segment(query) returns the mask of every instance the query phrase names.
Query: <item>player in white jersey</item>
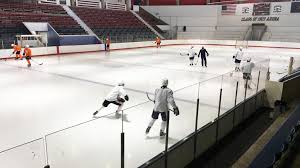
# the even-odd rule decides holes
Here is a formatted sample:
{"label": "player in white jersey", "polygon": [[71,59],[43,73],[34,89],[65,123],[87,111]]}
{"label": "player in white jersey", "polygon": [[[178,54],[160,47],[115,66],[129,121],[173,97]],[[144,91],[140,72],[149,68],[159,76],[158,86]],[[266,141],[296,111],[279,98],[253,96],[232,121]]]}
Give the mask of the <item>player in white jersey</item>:
{"label": "player in white jersey", "polygon": [[192,47],[188,50],[188,54],[190,62],[190,66],[193,66],[194,64],[194,59],[197,54],[194,50],[193,51],[194,46],[190,46]]}
{"label": "player in white jersey", "polygon": [[[247,58],[247,62],[243,64],[242,68],[240,69],[242,69],[243,77],[245,83],[244,86],[245,88],[249,87],[247,88],[251,89],[250,85],[252,80],[252,76],[251,75],[252,71],[255,66],[255,64],[251,62],[251,58]],[[248,79],[248,83],[247,81]]]}
{"label": "player in white jersey", "polygon": [[233,57],[235,60],[235,71],[240,71],[240,65],[242,58],[243,60],[244,51],[243,53],[243,49],[241,46]]}
{"label": "player in white jersey", "polygon": [[173,91],[167,87],[168,85],[168,79],[163,79],[162,82],[162,86],[159,88],[155,90],[154,104],[154,108],[152,114],[152,118],[146,130],[146,134],[148,134],[151,128],[154,124],[158,118],[160,114],[162,118],[161,130],[160,131],[160,136],[164,136],[167,122],[167,113],[169,110],[168,104],[169,104],[173,107],[174,113],[176,116],[179,115],[179,111],[177,106],[174,100],[173,95]]}
{"label": "player in white jersey", "polygon": [[119,112],[121,111],[124,104],[125,100],[128,101],[129,99],[129,98],[124,89],[125,83],[122,81],[116,85],[106,97],[103,103],[102,102],[102,107],[97,110],[97,111],[93,113],[93,116],[96,117],[96,116],[100,110],[101,110],[105,107],[112,103],[118,106],[119,106],[116,112],[116,116],[121,114]]}

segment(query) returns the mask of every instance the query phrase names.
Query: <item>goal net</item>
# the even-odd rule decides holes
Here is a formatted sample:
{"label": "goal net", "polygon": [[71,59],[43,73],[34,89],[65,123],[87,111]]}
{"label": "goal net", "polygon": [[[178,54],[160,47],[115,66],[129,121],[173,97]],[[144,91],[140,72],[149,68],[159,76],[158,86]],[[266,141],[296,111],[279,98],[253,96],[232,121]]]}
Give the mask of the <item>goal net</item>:
{"label": "goal net", "polygon": [[236,40],[235,48],[239,48],[240,47],[244,48],[248,48],[248,41],[242,41]]}
{"label": "goal net", "polygon": [[25,45],[28,45],[32,47],[45,47],[47,44],[45,40],[42,35],[18,35],[16,36],[17,40],[18,44],[19,44],[23,47],[25,47]]}

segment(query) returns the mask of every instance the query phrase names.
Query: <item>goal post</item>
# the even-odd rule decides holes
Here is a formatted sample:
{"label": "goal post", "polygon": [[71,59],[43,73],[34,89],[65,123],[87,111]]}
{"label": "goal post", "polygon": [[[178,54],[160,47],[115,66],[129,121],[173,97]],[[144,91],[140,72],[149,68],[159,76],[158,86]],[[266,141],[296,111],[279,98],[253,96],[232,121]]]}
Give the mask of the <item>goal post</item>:
{"label": "goal post", "polygon": [[248,41],[244,40],[243,41],[237,40],[236,39],[235,48],[240,48],[240,47],[244,48],[248,48]]}
{"label": "goal post", "polygon": [[25,47],[25,45],[28,45],[32,47],[47,47],[47,42],[45,41],[48,41],[44,39],[42,35],[17,35],[16,37],[17,39],[17,43],[22,46],[20,47]]}

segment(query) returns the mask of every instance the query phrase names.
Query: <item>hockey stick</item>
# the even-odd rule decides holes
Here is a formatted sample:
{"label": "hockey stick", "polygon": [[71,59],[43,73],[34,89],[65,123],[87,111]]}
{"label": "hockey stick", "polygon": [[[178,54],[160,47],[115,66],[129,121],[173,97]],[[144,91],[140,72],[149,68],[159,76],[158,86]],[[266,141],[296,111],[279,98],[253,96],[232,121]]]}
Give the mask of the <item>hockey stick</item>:
{"label": "hockey stick", "polygon": [[181,56],[188,56],[190,54],[184,53],[180,53]]}
{"label": "hockey stick", "polygon": [[41,63],[38,62],[32,59],[31,58],[32,62],[33,62],[39,65],[43,65],[43,62]]}
{"label": "hockey stick", "polygon": [[8,57],[2,59],[5,61],[7,61],[7,59],[12,58],[11,56],[15,53],[10,54]]}
{"label": "hockey stick", "polygon": [[199,60],[199,55],[195,64],[196,65],[197,65]]}
{"label": "hockey stick", "polygon": [[155,101],[150,98],[148,93],[146,92],[147,97],[150,102],[151,100],[154,104],[154,102]]}

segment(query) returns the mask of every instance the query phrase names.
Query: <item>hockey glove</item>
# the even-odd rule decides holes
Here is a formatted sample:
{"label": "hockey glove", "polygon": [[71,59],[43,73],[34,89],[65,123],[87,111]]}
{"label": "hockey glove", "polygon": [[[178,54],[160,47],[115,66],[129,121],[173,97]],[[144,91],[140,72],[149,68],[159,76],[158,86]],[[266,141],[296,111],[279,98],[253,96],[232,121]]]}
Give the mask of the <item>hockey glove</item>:
{"label": "hockey glove", "polygon": [[234,59],[235,57],[236,56],[231,57]]}
{"label": "hockey glove", "polygon": [[127,101],[129,101],[129,98],[127,94],[125,97],[126,102]]}
{"label": "hockey glove", "polygon": [[174,110],[174,115],[177,116],[179,115],[179,111],[178,107],[172,109]]}
{"label": "hockey glove", "polygon": [[118,97],[117,100],[120,102],[124,103],[126,101],[122,98]]}
{"label": "hockey glove", "polygon": [[12,54],[15,54],[15,52],[12,52]]}

